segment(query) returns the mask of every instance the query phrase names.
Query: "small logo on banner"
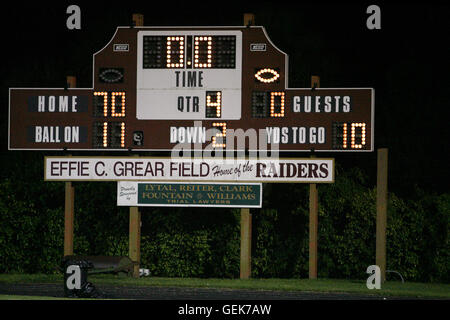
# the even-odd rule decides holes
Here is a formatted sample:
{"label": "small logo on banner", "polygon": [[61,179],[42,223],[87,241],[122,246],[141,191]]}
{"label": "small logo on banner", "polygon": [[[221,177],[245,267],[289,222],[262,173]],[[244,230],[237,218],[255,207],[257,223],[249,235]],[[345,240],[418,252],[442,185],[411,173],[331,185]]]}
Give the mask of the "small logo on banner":
{"label": "small logo on banner", "polygon": [[113,49],[114,52],[128,52],[129,50],[129,44],[114,44]]}
{"label": "small logo on banner", "polygon": [[266,44],[264,43],[254,43],[250,44],[250,51],[266,51]]}

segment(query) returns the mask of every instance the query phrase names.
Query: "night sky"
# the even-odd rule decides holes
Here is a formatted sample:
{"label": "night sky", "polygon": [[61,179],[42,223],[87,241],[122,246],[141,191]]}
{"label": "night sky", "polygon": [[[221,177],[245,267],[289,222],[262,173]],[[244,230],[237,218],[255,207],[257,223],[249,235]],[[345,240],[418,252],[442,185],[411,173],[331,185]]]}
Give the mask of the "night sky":
{"label": "night sky", "polygon": [[[228,26],[242,25],[243,13],[252,11],[256,16],[256,25],[263,25],[273,43],[289,55],[289,88],[309,87],[311,75],[320,75],[321,87],[375,87],[375,148],[389,147],[389,178],[390,190],[406,194],[415,186],[431,191],[448,192],[449,166],[449,143],[447,111],[450,107],[449,90],[450,52],[449,37],[450,25],[448,16],[450,6],[441,4],[422,5],[402,3],[391,5],[376,2],[355,4],[306,4],[251,2],[245,4],[237,2],[164,2],[168,5],[153,5],[154,1],[118,4],[120,2],[96,2],[92,3],[42,2],[38,4],[11,4],[2,8],[2,68],[0,101],[2,110],[1,129],[4,137],[1,141],[2,161],[12,161],[19,151],[7,151],[8,121],[8,87],[64,87],[67,75],[76,75],[78,87],[92,87],[92,55],[106,45],[114,34],[116,27],[130,25],[132,13],[143,13],[146,26]],[[360,166],[375,182],[376,170],[376,151],[371,153],[326,154],[321,153],[317,156],[332,157],[345,167]],[[69,4],[78,4],[81,9],[81,30],[67,30],[66,25],[66,9]],[[369,30],[366,26],[368,4],[378,4],[381,9],[381,30]],[[295,156],[309,156],[306,152]]]}

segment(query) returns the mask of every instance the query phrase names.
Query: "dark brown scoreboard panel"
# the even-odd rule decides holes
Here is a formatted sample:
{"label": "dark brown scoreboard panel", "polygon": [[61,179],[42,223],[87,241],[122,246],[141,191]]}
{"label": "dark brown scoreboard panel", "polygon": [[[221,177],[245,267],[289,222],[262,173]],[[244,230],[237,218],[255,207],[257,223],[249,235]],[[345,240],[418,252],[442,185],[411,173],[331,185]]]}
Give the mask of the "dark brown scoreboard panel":
{"label": "dark brown scoreboard panel", "polygon": [[94,54],[93,88],[62,89],[26,88],[10,88],[10,110],[9,149],[122,150],[155,150],[168,151],[181,144],[190,149],[218,148],[271,150],[276,146],[283,151],[373,151],[374,90],[370,88],[311,88],[296,89],[287,87],[288,56],[274,46],[262,27],[191,27],[163,28],[143,27],[139,28],[119,27],[111,41],[101,50]]}

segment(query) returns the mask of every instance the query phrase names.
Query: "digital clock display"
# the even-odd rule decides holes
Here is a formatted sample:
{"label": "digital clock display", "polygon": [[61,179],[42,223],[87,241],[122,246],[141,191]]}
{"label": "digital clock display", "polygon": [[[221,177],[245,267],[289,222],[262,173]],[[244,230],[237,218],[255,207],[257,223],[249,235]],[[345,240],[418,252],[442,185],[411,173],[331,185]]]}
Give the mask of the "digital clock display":
{"label": "digital clock display", "polygon": [[141,120],[206,120],[212,118],[217,118],[229,120],[237,120],[241,118],[242,86],[242,30],[165,30],[140,30],[138,34],[137,63],[137,118]]}
{"label": "digital clock display", "polygon": [[236,65],[236,36],[214,36],[206,35],[202,36],[198,35],[150,36],[143,36],[143,69],[150,69],[195,68],[234,69]]}

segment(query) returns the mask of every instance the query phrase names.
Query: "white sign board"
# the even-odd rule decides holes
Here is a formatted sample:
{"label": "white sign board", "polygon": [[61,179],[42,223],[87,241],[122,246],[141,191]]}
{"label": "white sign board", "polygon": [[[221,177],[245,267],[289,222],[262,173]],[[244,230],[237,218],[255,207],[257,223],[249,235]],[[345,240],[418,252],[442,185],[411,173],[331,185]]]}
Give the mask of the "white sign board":
{"label": "white sign board", "polygon": [[[137,63],[137,97],[136,106],[137,120],[208,120],[208,106],[220,106],[220,114],[213,117],[225,120],[237,120],[241,119],[242,61],[242,32],[234,30],[212,30],[208,31],[202,30],[146,30],[138,32]],[[217,46],[223,52],[231,52],[230,61],[213,61]]]}
{"label": "white sign board", "polygon": [[178,181],[182,182],[191,181],[236,182],[297,183],[334,183],[334,158],[264,159],[181,158],[123,157],[45,157],[45,174],[44,179],[48,181],[138,181]]}
{"label": "white sign board", "polygon": [[224,207],[247,208],[262,208],[262,183],[244,183],[196,182],[148,182],[126,181],[117,181],[117,206],[141,206],[160,207],[164,206],[191,207]]}

